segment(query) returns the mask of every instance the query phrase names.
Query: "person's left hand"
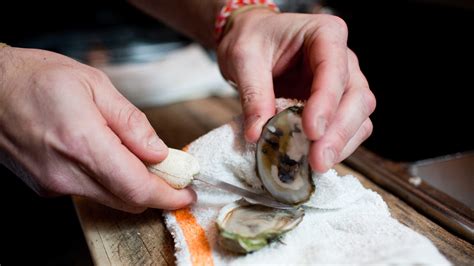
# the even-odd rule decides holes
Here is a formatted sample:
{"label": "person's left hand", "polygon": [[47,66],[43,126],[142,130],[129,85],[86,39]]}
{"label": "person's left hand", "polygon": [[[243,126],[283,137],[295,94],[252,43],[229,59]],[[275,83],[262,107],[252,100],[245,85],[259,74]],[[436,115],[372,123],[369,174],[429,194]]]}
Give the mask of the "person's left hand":
{"label": "person's left hand", "polygon": [[357,56],[347,47],[347,26],[343,20],[335,16],[307,14],[277,14],[265,9],[255,9],[236,16],[231,29],[224,37],[218,47],[218,58],[221,71],[225,78],[236,83],[241,96],[245,120],[245,136],[248,141],[254,142],[259,138],[263,125],[275,112],[275,95],[290,98],[308,99],[303,114],[303,122],[304,132],[312,142],[309,158],[312,169],[318,172],[324,172],[351,154],[372,132],[372,125],[369,115],[375,110],[375,98],[370,90],[366,79],[359,68]]}

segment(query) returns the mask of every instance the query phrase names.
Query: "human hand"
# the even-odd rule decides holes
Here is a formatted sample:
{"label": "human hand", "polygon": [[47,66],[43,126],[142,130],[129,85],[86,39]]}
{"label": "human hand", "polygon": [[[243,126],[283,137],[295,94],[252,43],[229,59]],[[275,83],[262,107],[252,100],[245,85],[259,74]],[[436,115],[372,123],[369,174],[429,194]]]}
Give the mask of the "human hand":
{"label": "human hand", "polygon": [[310,164],[315,171],[324,172],[351,154],[372,132],[372,125],[369,115],[375,110],[375,98],[370,90],[366,79],[359,68],[357,57],[347,46],[347,27],[342,19],[334,16],[307,14],[277,14],[265,9],[253,9],[253,10],[236,15],[231,29],[224,37],[218,47],[218,60],[224,77],[235,82],[240,92],[245,120],[245,136],[248,141],[254,142],[259,138],[263,125],[275,112],[275,96],[307,99],[303,115],[304,132],[312,142],[309,155]]}
{"label": "human hand", "polygon": [[153,163],[161,162],[167,155],[168,149],[156,134],[143,113],[126,100],[114,87],[106,76],[98,70],[58,54],[41,50],[13,48],[9,47],[0,50],[0,153],[8,156],[6,165],[18,175],[34,190],[41,195],[77,195],[89,198],[111,207],[130,212],[141,212],[148,207],[168,209],[176,209],[189,204],[195,200],[196,194],[191,189],[175,190],[160,178],[150,173],[142,161]]}

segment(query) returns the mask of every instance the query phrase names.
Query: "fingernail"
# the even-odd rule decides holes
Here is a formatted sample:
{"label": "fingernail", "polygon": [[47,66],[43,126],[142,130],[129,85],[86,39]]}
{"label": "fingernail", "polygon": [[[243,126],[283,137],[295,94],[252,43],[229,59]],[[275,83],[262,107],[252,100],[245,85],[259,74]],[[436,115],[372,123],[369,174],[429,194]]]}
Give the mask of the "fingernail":
{"label": "fingernail", "polygon": [[[246,117],[245,126],[245,130],[246,132],[251,129],[256,128],[260,131],[263,125],[259,125],[261,124],[261,116],[259,115],[253,115],[247,118]],[[247,140],[252,142],[254,141],[253,139],[249,139]],[[246,134],[244,135],[248,136],[248,134]]]}
{"label": "fingernail", "polygon": [[336,158],[335,157],[335,153],[333,149],[331,148],[326,148],[323,153],[323,156],[325,164],[328,169],[332,167],[334,163]]}
{"label": "fingernail", "polygon": [[192,200],[190,204],[193,204],[197,202],[198,197],[196,192],[190,188],[187,189],[189,189],[191,194]]}
{"label": "fingernail", "polygon": [[247,128],[251,128],[252,127],[260,120],[261,116],[259,115],[251,115],[253,116],[249,116],[246,120],[246,122]]}
{"label": "fingernail", "polygon": [[164,150],[166,146],[162,140],[156,135],[155,135],[151,137],[148,142],[148,148],[155,151],[159,151],[160,152]]}
{"label": "fingernail", "polygon": [[326,119],[322,117],[319,117],[317,121],[317,128],[318,138],[320,138],[325,134],[326,126],[327,126]]}

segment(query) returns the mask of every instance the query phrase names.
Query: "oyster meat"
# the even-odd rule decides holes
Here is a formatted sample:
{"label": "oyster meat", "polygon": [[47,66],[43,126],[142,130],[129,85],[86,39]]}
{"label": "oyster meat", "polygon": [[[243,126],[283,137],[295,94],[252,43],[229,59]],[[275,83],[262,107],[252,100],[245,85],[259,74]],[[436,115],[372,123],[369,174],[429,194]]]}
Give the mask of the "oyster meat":
{"label": "oyster meat", "polygon": [[264,127],[260,138],[257,144],[256,157],[257,173],[265,189],[277,200],[281,202],[293,205],[299,205],[309,200],[315,188],[313,182],[311,170],[308,161],[308,155],[310,143],[303,131],[301,115],[303,110],[303,105],[296,105],[288,108],[279,113],[269,120]]}
{"label": "oyster meat", "polygon": [[305,211],[301,208],[297,208],[289,210],[276,209],[260,205],[251,204],[242,199],[234,202],[223,207],[220,211],[217,218],[217,224],[219,231],[218,243],[227,250],[238,253],[248,253],[260,249],[265,246],[270,242],[280,237],[281,235],[297,226],[302,221]]}

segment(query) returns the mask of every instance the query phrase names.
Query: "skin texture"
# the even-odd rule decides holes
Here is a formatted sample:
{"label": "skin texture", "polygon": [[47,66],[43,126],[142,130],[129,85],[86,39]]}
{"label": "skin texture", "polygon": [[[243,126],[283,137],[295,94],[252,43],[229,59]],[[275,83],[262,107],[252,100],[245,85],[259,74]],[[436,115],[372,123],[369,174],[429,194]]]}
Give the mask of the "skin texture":
{"label": "skin texture", "polygon": [[222,40],[218,48],[218,55],[221,71],[225,77],[237,83],[245,116],[245,135],[248,141],[254,142],[259,138],[263,125],[275,112],[274,95],[307,100],[303,114],[303,129],[308,138],[313,141],[310,152],[310,162],[314,171],[324,172],[351,154],[372,132],[372,124],[368,116],[375,110],[375,98],[369,88],[368,83],[360,69],[356,55],[347,46],[347,27],[342,19],[334,16],[324,15],[290,14],[277,14],[264,9],[256,9],[236,16],[233,27]]}
{"label": "skin texture", "polygon": [[[143,113],[121,96],[105,75],[100,71],[55,53],[38,50],[7,47],[0,50],[0,160],[41,196],[77,195],[89,198],[111,207],[130,212],[140,212],[148,208],[174,209],[184,207],[197,199],[195,194],[191,189],[175,190],[158,177],[148,172],[144,162],[157,163],[166,158],[168,149],[156,134]],[[295,97],[308,100],[303,115],[303,128],[306,135],[313,141],[310,152],[310,162],[314,171],[323,172],[345,158],[371,134],[372,126],[369,116],[375,108],[375,100],[358,65],[357,58],[347,47],[347,27],[340,18],[324,15],[278,14],[259,8],[235,15],[233,25],[218,45],[214,40],[213,25],[215,15],[224,2],[220,0],[193,0],[179,1],[157,0],[134,0],[134,5],[206,45],[216,49],[221,70],[224,77],[236,83],[241,97],[245,118],[245,136],[248,141],[254,142],[259,138],[263,124],[275,113],[274,96]]]}
{"label": "skin texture", "polygon": [[376,102],[366,79],[360,70],[357,57],[347,46],[348,29],[344,21],[339,17],[319,14],[295,14],[287,13],[277,14],[263,8],[252,9],[234,16],[232,28],[225,34],[220,43],[216,43],[212,32],[214,20],[208,20],[209,16],[214,17],[225,1],[217,0],[192,0],[178,1],[156,0],[132,0],[134,5],[178,30],[208,46],[216,49],[221,71],[225,78],[234,82],[239,90],[245,118],[245,135],[248,142],[255,142],[260,135],[263,124],[275,113],[275,96],[308,100],[303,115],[303,125],[305,134],[313,141],[310,152],[310,161],[313,171],[324,172],[350,155],[372,133],[372,123],[368,117],[375,109]]}
{"label": "skin texture", "polygon": [[15,172],[34,190],[40,195],[49,196],[68,194],[87,197],[114,208],[130,212],[141,212],[147,207],[171,209],[182,208],[195,200],[195,193],[188,189],[176,190],[167,185],[162,179],[148,172],[142,161],[158,162],[166,158],[168,150],[165,144],[159,139],[143,113],[126,100],[114,87],[102,72],[58,54],[33,49],[5,48],[0,50],[0,66],[2,77],[0,96],[0,149],[6,158],[7,166]]}

